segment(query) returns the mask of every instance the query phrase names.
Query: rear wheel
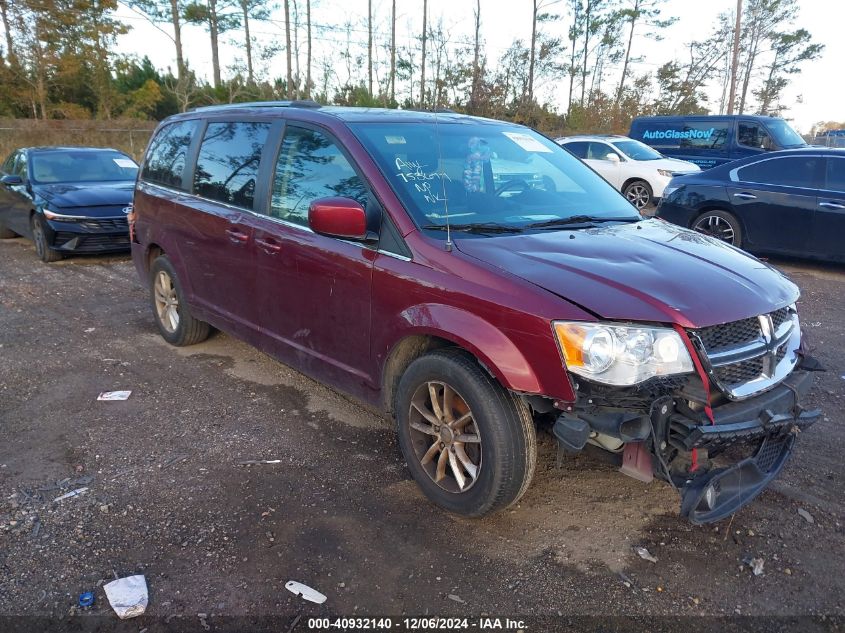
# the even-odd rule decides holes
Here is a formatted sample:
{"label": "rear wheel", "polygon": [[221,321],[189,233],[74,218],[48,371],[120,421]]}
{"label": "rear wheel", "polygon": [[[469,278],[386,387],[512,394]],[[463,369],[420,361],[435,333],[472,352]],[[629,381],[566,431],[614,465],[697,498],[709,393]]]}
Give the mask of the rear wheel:
{"label": "rear wheel", "polygon": [[720,210],[713,210],[705,212],[695,220],[691,228],[696,231],[716,238],[727,243],[740,248],[742,244],[742,231],[738,219],[732,214],[726,211]]}
{"label": "rear wheel", "polygon": [[642,209],[648,205],[652,200],[652,190],[649,184],[642,180],[636,180],[627,184],[623,190],[626,199],[638,209]]}
{"label": "rear wheel", "polygon": [[466,516],[479,517],[505,508],[519,500],[532,480],[536,462],[536,437],[533,421],[525,404],[503,388],[481,368],[472,356],[462,350],[448,349],[433,352],[414,361],[402,376],[397,393],[396,408],[399,442],[412,476],[430,500],[449,511]]}
{"label": "rear wheel", "polygon": [[151,281],[150,285],[151,299],[155,320],[161,335],[169,343],[176,346],[186,346],[201,342],[209,336],[210,330],[209,324],[194,318],[186,301],[173,267],[166,256],[162,255],[155,259],[151,268]]}
{"label": "rear wheel", "polygon": [[33,239],[37,255],[43,262],[50,263],[63,259],[63,254],[49,247],[47,237],[46,230],[43,219],[38,215],[33,215],[31,221]]}

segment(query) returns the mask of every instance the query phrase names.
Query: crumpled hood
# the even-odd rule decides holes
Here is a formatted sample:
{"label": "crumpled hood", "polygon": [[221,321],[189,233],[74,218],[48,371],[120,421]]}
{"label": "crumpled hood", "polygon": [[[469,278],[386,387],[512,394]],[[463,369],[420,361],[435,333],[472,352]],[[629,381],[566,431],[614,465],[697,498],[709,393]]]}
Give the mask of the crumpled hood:
{"label": "crumpled hood", "polygon": [[67,183],[45,184],[35,185],[35,192],[49,204],[55,207],[64,208],[128,205],[133,200],[134,181],[123,181],[119,182],[71,184]]}
{"label": "crumpled hood", "polygon": [[685,327],[703,327],[759,315],[793,303],[799,296],[798,287],[772,267],[722,242],[659,220],[649,220],[590,229],[554,231],[492,237],[456,239],[454,244],[461,252],[505,270],[564,298],[606,319],[677,323]]}

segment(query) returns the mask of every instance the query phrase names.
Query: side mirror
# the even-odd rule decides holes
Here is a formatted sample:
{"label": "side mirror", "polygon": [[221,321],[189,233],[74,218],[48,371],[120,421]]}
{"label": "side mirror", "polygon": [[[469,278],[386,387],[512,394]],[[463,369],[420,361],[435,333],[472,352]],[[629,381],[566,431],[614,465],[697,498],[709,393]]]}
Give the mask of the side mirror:
{"label": "side mirror", "polygon": [[618,155],[613,152],[611,152],[607,154],[605,158],[609,161],[613,163],[619,163],[620,159]]}
{"label": "side mirror", "polygon": [[366,212],[360,203],[349,198],[337,197],[328,197],[315,200],[309,205],[308,218],[309,226],[315,233],[341,238],[362,241],[369,239],[370,235],[367,230],[367,223]]}
{"label": "side mirror", "polygon": [[19,186],[25,183],[24,182],[20,175],[7,175],[0,178],[0,183],[6,186]]}

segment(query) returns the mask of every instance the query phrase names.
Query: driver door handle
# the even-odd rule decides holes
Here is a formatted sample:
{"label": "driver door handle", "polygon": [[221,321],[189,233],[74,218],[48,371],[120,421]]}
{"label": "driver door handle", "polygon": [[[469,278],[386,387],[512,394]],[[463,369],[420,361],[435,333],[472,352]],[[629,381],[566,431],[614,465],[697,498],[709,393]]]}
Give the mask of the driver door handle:
{"label": "driver door handle", "polygon": [[734,197],[746,200],[752,200],[757,198],[757,196],[749,193],[742,192],[740,193],[734,193],[733,195]]}
{"label": "driver door handle", "polygon": [[282,247],[275,240],[267,239],[267,240],[258,238],[255,241],[267,254],[272,255],[276,254],[281,251]]}
{"label": "driver door handle", "polygon": [[836,203],[836,202],[825,201],[819,203],[819,206],[829,209],[840,210],[845,210],[845,204]]}

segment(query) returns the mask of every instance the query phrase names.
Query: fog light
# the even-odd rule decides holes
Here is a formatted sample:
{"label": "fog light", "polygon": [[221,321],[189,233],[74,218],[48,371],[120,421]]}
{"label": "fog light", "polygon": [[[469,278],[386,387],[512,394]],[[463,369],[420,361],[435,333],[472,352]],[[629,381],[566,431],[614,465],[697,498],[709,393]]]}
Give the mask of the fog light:
{"label": "fog light", "polygon": [[706,504],[709,510],[711,510],[714,508],[717,494],[715,489],[713,485],[709,485],[706,489],[703,498],[704,503]]}

